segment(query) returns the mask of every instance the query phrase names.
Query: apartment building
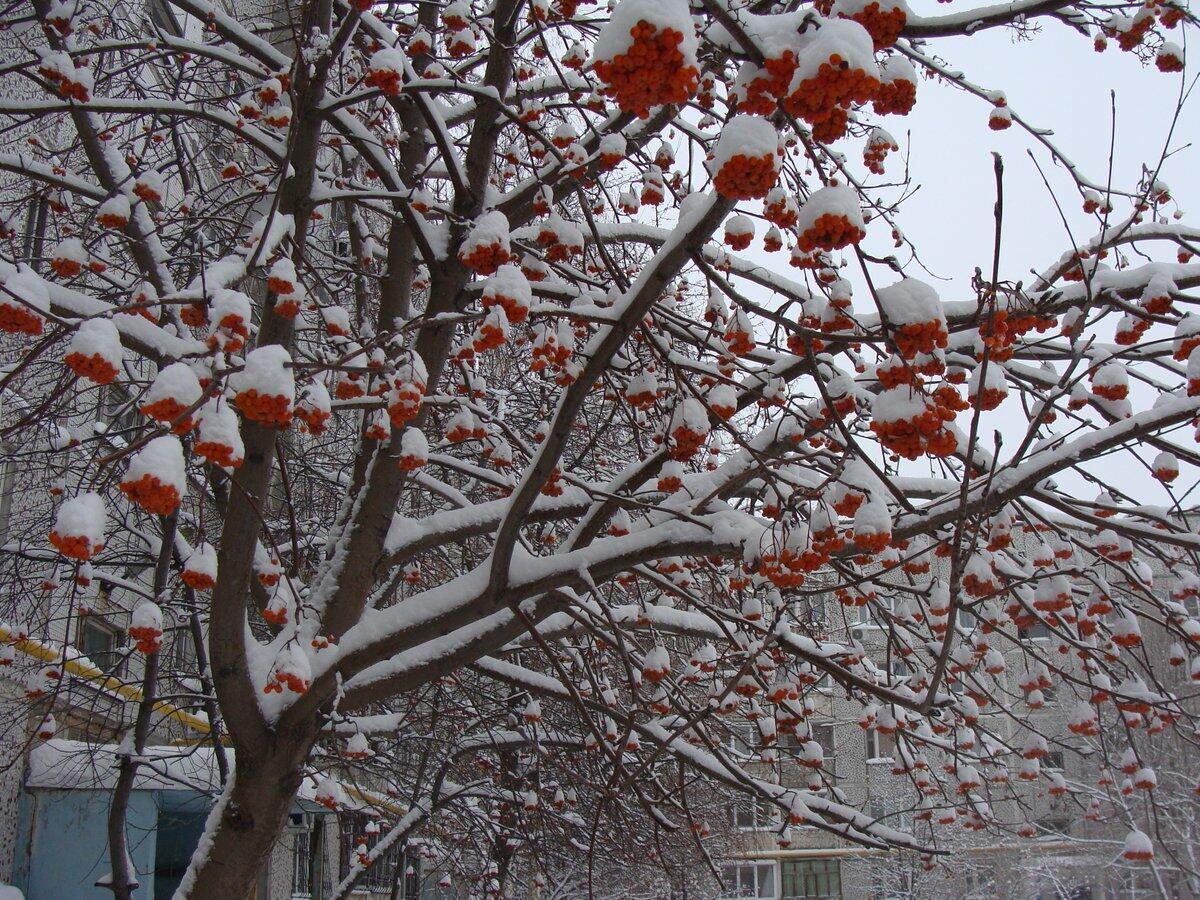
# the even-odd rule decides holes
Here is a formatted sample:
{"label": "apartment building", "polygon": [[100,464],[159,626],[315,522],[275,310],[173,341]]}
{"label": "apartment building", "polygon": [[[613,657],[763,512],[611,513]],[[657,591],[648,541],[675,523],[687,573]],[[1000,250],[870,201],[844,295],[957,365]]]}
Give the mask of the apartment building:
{"label": "apartment building", "polygon": [[[124,399],[107,390],[62,425],[21,432],[5,446],[0,472],[0,640],[0,882],[19,886],[28,900],[111,897],[111,891],[98,885],[109,873],[106,828],[120,745],[128,739],[141,694],[145,659],[129,638],[131,614],[141,598],[151,596],[153,533],[142,534],[145,545],[109,546],[103,570],[65,566],[46,541],[55,494],[76,489],[62,480],[74,436],[104,433],[112,447],[120,447],[130,412]],[[127,816],[131,858],[139,881],[137,900],[170,897],[186,869],[233,753],[219,752],[209,732],[210,692],[202,681],[203,620],[182,596],[164,605],[158,703],[146,755],[152,762],[141,767]],[[355,796],[352,788],[336,813],[315,801],[316,780],[306,781],[259,880],[256,900],[323,900],[347,876],[359,845],[375,846],[385,825],[406,811],[381,793]],[[438,876],[424,870],[418,849],[398,845],[365,872],[351,898],[436,897]],[[24,446],[48,442],[63,454],[63,471],[38,470],[25,463]],[[17,421],[21,406],[9,400],[3,422]]]}
{"label": "apartment building", "polygon": [[[29,900],[112,896],[100,883],[110,870],[107,848],[107,816],[116,779],[119,745],[127,738],[136,710],[143,658],[126,642],[129,612],[119,589],[101,589],[88,613],[57,625],[65,644],[46,636],[21,639],[13,625],[0,626],[0,643],[9,662],[0,673],[0,883],[15,884]],[[161,701],[127,814],[130,855],[139,883],[138,900],[170,897],[187,867],[233,754],[221,760],[207,730],[207,716],[193,679],[165,679],[159,686]],[[256,900],[319,900],[333,896],[334,888],[348,873],[361,843],[373,848],[388,822],[406,811],[390,798],[345,784],[343,802],[335,812],[319,802],[316,778],[302,784],[286,827],[262,871]],[[395,846],[364,873],[351,899],[438,897],[437,876],[424,871],[418,847]],[[195,671],[188,623],[169,622],[164,629],[170,671]],[[31,689],[47,671],[57,671],[54,687],[37,697]],[[47,738],[46,716],[53,716],[53,737]]]}
{"label": "apartment building", "polygon": [[[1014,761],[1009,767],[1014,797],[990,805],[997,827],[976,833],[961,826],[914,822],[912,778],[896,765],[896,736],[860,726],[861,704],[847,701],[844,692],[823,678],[812,693],[811,735],[824,748],[822,775],[828,790],[837,789],[848,802],[886,824],[921,835],[933,827],[948,855],[929,871],[914,853],[889,853],[863,848],[813,826],[792,827],[780,842],[784,828],[777,810],[744,800],[730,801],[723,836],[730,848],[723,864],[721,898],[781,898],[785,900],[877,900],[1031,898],[1082,900],[1164,896],[1187,899],[1198,895],[1183,873],[1166,871],[1157,876],[1120,865],[1120,846],[1127,829],[1121,821],[1089,821],[1074,798],[1051,796],[1046,776],[1057,773],[1068,783],[1096,784],[1098,763],[1055,747],[1055,738],[1065,736],[1076,698],[1059,684],[1041,690],[1040,708],[1030,708],[1020,683],[1026,672],[1026,657],[1013,640],[992,635],[988,643],[1002,651],[1007,666],[995,679],[994,696],[1005,698],[1009,708],[986,711],[987,727],[1008,741],[1023,729],[1017,718],[1049,740],[1049,752],[1037,781],[1021,781]],[[808,627],[818,626],[831,639],[859,644],[878,669],[903,679],[910,669],[890,653],[878,610],[842,607],[831,594],[804,602],[803,620]],[[785,786],[804,786],[813,771],[798,762],[799,740],[784,734],[777,740],[777,764],[753,764]],[[1050,631],[1040,623],[1019,633],[1019,640],[1046,659],[1053,651]],[[752,756],[761,739],[757,727],[749,721],[735,725],[731,749]],[[1162,632],[1145,634],[1147,652],[1166,657],[1170,640]],[[1155,572],[1155,591],[1170,592],[1173,581],[1160,565]],[[1158,738],[1163,758],[1172,758],[1169,733]],[[962,619],[968,629],[978,624],[968,612]]]}

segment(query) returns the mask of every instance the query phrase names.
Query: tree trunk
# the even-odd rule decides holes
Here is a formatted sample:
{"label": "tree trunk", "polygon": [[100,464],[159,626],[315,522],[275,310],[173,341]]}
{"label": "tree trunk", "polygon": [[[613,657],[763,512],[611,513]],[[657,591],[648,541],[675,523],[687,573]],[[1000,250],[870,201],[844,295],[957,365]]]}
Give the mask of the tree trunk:
{"label": "tree trunk", "polygon": [[[139,764],[138,759],[144,751],[151,729],[152,714],[155,707],[160,656],[157,651],[146,655],[142,686],[142,696],[137,708],[130,751],[120,753],[120,771],[111,803],[107,827],[110,861],[110,885],[115,900],[131,900],[136,882],[136,873],[131,865],[126,831],[128,806],[136,781]],[[161,602],[167,582],[176,529],[176,517],[172,515],[161,519],[161,540],[153,583],[155,602]]]}
{"label": "tree trunk", "polygon": [[225,791],[214,808],[191,862],[188,874],[174,895],[174,900],[190,900],[194,898],[220,898],[224,900],[241,900],[250,896],[260,872],[283,827],[301,779],[302,763],[311,741],[303,740],[301,746],[278,747],[267,759],[255,760],[242,753],[235,753],[235,768]]}

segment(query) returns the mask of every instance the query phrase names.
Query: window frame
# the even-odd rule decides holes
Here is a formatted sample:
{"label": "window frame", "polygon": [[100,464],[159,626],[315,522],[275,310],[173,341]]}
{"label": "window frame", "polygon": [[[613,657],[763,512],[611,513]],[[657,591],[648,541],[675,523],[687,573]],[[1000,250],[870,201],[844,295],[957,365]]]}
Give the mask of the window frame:
{"label": "window frame", "polygon": [[[371,894],[390,894],[396,867],[408,865],[397,841],[371,866],[363,872],[357,890]],[[365,833],[365,824],[374,818],[358,811],[348,811],[339,814],[339,877],[344,879],[349,872],[356,837]],[[366,835],[368,849],[373,849],[385,832]]]}
{"label": "window frame", "polygon": [[[889,764],[894,762],[897,743],[895,734],[883,734],[873,726],[865,731],[866,764],[871,765]],[[883,746],[881,737],[890,742],[891,753],[884,755],[878,755]]]}
{"label": "window frame", "polygon": [[[780,861],[779,885],[781,900],[840,900],[842,893],[840,858],[833,856],[816,856],[785,859]],[[819,864],[823,866],[822,871],[788,871],[793,867],[800,870],[817,866]],[[810,886],[816,888],[825,887],[826,891],[813,893],[809,891]],[[795,889],[799,887],[802,892],[787,892],[788,887]],[[822,884],[820,879],[832,879]],[[813,883],[808,879],[817,879]]]}
{"label": "window frame", "polygon": [[293,831],[292,864],[292,879],[290,895],[294,900],[307,900],[313,896],[314,868],[313,856],[315,833],[315,822],[307,827],[297,828]]}
{"label": "window frame", "polygon": [[[811,724],[813,739],[817,741],[822,747],[824,753],[822,770],[829,778],[836,778],[837,742],[837,726],[832,720]],[[784,733],[778,742],[778,749],[785,755],[793,759],[798,755],[801,743],[794,733],[789,731]],[[828,740],[822,740],[819,732],[827,734]]]}
{"label": "window frame", "polygon": [[1035,827],[1037,831],[1036,839],[1041,840],[1053,839],[1063,837],[1069,838],[1071,833],[1070,829],[1071,821],[1067,816],[1052,815],[1035,821]]}
{"label": "window frame", "polygon": [[[725,886],[718,896],[721,900],[745,900],[752,898],[759,900],[773,900],[776,896],[777,868],[775,863],[770,861],[736,860],[721,864],[721,879]],[[754,871],[754,882],[752,886],[745,884],[741,874],[748,870]],[[736,884],[731,885],[728,874],[731,869],[739,873],[735,878]],[[752,887],[753,893],[748,894],[743,891],[744,887]],[[762,877],[765,871],[767,878]]]}
{"label": "window frame", "polygon": [[[128,655],[120,651],[126,640],[125,631],[95,612],[91,612],[86,615],[79,615],[75,641],[76,649],[105,674],[120,678],[124,676],[127,665]],[[88,652],[84,636],[88,631],[104,633],[111,641],[110,649]]]}
{"label": "window frame", "polygon": [[830,628],[830,620],[829,605],[831,601],[830,595],[826,593],[808,595],[801,599],[790,611],[790,617],[793,624],[801,628],[807,627],[822,631]]}
{"label": "window frame", "polygon": [[873,608],[878,607],[890,614],[895,613],[895,596],[888,594],[878,594],[875,599],[860,606],[854,607],[855,611],[854,621],[850,623],[851,627],[884,630],[889,626],[880,624],[871,614]]}
{"label": "window frame", "polygon": [[[1018,630],[1018,640],[1028,640],[1049,642],[1054,636],[1048,625],[1039,618],[1037,622],[1032,626],[1028,628],[1022,628]],[[1038,634],[1034,633],[1034,629],[1041,629],[1042,633]]]}
{"label": "window frame", "polygon": [[[740,798],[744,801],[749,801],[749,805],[744,802],[732,802],[727,805],[727,817],[730,827],[740,832],[770,831],[779,826],[779,820],[776,807],[761,798]],[[749,812],[749,822],[739,821],[740,816]]]}
{"label": "window frame", "polygon": [[995,896],[996,882],[995,872],[990,868],[968,869],[964,874],[964,880],[966,884],[964,895],[964,900],[987,900]]}
{"label": "window frame", "polygon": [[169,637],[166,643],[166,660],[174,672],[180,674],[196,670],[197,666],[196,656],[190,630],[183,627],[165,629]]}
{"label": "window frame", "polygon": [[729,730],[726,745],[727,750],[740,754],[753,756],[761,742],[761,735],[756,724],[752,721],[740,719],[727,725]]}

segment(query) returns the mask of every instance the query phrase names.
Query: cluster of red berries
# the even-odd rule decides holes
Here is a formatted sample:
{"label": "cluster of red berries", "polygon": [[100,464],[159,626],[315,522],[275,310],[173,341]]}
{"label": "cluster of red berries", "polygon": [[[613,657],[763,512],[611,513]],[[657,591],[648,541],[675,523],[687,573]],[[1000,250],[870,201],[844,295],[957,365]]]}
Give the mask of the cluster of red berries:
{"label": "cluster of red berries", "polygon": [[77,376],[87,378],[96,383],[102,385],[111,383],[117,376],[118,370],[106,357],[100,354],[94,354],[88,355],[78,351],[74,351],[65,355],[64,362]]}
{"label": "cluster of red berries", "polygon": [[723,163],[714,178],[714,186],[721,195],[729,199],[742,200],[756,199],[765,197],[776,183],[778,176],[774,154],[766,155],[758,155],[736,154]]}
{"label": "cluster of red berries", "polygon": [[828,251],[841,249],[851,244],[857,244],[866,236],[865,231],[843,214],[830,212],[820,215],[798,237],[797,246],[802,252],[811,253],[818,249]]}
{"label": "cluster of red berries", "polygon": [[641,20],[629,30],[633,40],[627,51],[607,60],[598,60],[594,66],[596,74],[605,85],[601,93],[613,98],[623,111],[635,113],[641,118],[648,118],[650,106],[685,103],[697,90],[700,71],[693,65],[688,64],[679,48],[685,36],[676,29],[665,28],[661,31],[651,23]]}
{"label": "cluster of red berries", "polygon": [[264,394],[253,388],[249,388],[238,393],[233,400],[246,419],[270,426],[281,428],[288,428],[293,417],[292,400],[285,395]]}
{"label": "cluster of red berries", "polygon": [[174,512],[180,504],[180,494],[174,485],[166,484],[148,472],[135,481],[123,481],[120,485],[121,491],[133,502],[151,514],[166,516]]}

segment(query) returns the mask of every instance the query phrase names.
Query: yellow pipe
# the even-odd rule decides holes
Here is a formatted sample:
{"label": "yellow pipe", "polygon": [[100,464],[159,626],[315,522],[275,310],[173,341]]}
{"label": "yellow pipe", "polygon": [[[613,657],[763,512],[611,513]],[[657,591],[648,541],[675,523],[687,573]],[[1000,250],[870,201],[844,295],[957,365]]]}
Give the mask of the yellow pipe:
{"label": "yellow pipe", "polygon": [[[67,659],[63,664],[65,671],[76,677],[116,694],[124,699],[139,702],[143,699],[141,689],[108,675],[95,666],[76,659]],[[49,645],[17,634],[7,627],[0,626],[0,642],[9,644],[25,655],[50,663],[59,663],[64,658],[61,651]],[[204,735],[210,732],[208,720],[181,709],[166,701],[155,700],[154,710]]]}
{"label": "yellow pipe", "polygon": [[[67,673],[130,701],[141,702],[142,694],[141,689],[106,674],[95,666],[76,659],[69,659],[63,662],[61,651],[51,646],[27,637],[23,638],[6,626],[0,626],[0,643],[9,644],[21,653],[47,663],[56,664],[62,663]],[[208,735],[211,730],[208,720],[181,709],[166,701],[155,700],[154,710],[204,735]],[[408,809],[393,802],[387,797],[349,785],[343,784],[343,791],[357,800],[402,816],[407,813]]]}

